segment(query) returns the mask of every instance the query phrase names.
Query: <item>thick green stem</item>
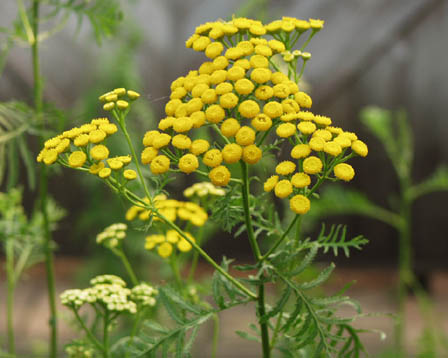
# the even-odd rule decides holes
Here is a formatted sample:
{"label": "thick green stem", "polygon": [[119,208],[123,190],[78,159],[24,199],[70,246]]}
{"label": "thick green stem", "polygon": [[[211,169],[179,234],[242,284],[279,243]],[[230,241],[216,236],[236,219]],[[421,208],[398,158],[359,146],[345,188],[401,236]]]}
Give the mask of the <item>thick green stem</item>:
{"label": "thick green stem", "polygon": [[406,311],[405,313],[408,287],[413,287],[412,258],[411,227],[411,201],[408,196],[409,190],[408,180],[403,179],[401,182],[401,200],[400,215],[402,219],[399,231],[399,271],[398,294],[398,304],[399,318],[396,325],[396,330],[395,334],[397,351],[398,351],[399,357],[406,357],[406,352],[404,339],[405,335],[406,319]]}
{"label": "thick green stem", "polygon": [[[241,162],[243,184],[242,187],[243,204],[245,220],[246,230],[253,253],[257,262],[261,262],[262,256],[257,242],[254,233],[250,211],[249,202],[249,194],[250,196],[249,185],[248,168],[246,163]],[[261,281],[258,285],[257,310],[261,332],[262,346],[263,358],[270,358],[270,343],[269,338],[268,323],[262,320],[266,313],[264,293],[264,285]]]}
{"label": "thick green stem", "polygon": [[110,324],[109,317],[109,312],[106,308],[105,313],[103,319],[103,345],[104,349],[103,352],[103,357],[105,358],[109,358],[109,322]]}
{"label": "thick green stem", "polygon": [[269,358],[271,355],[268,327],[267,322],[261,322],[262,317],[266,314],[265,306],[264,289],[264,284],[260,283],[258,287],[258,293],[257,310],[258,314],[261,333],[263,358]]}
{"label": "thick green stem", "polygon": [[14,302],[15,282],[16,284],[14,269],[14,247],[13,238],[8,238],[5,243],[6,265],[7,287],[7,324],[8,346],[8,351],[11,356],[15,356],[15,346],[14,325],[13,316],[14,306]]}
{"label": "thick green stem", "polygon": [[[47,191],[48,183],[46,166],[42,164],[40,172],[40,188],[39,193],[43,223],[44,235],[45,239],[44,244],[45,259],[50,316],[49,322],[50,328],[49,353],[49,358],[56,358],[57,354],[57,317],[55,289],[54,259],[51,244],[52,239],[51,236],[50,226],[47,208]],[[34,36],[34,40],[31,44],[33,73],[34,84],[33,93],[36,116],[40,119],[42,128],[45,127],[42,116],[43,104],[43,89],[42,80],[40,72],[39,49],[37,40],[39,29],[39,0],[33,0],[32,7],[32,31]],[[41,138],[41,143],[43,146],[43,138]]]}
{"label": "thick green stem", "polygon": [[249,188],[248,171],[247,164],[241,161],[242,175],[243,179],[242,190],[243,202],[245,221],[246,229],[251,247],[256,260],[258,261],[261,260],[261,253],[257,242],[254,233],[251,218],[249,204]]}

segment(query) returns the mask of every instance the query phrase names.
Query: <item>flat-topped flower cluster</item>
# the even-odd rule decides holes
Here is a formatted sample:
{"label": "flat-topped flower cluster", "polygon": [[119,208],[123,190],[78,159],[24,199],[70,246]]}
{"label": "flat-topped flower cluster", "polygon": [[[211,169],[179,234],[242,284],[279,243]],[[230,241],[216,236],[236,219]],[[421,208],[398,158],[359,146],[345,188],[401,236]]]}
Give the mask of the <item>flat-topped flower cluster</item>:
{"label": "flat-topped flower cluster", "polygon": [[[198,26],[195,33],[186,41],[186,46],[203,53],[210,59],[201,64],[198,69],[176,79],[171,85],[170,99],[165,108],[166,115],[158,124],[158,129],[148,131],[143,138],[144,149],[140,157],[143,164],[148,164],[153,174],[158,175],[173,171],[178,171],[188,174],[195,172],[208,176],[214,185],[225,186],[231,182],[231,166],[236,163],[256,164],[266,155],[277,151],[282,141],[292,146],[289,153],[290,159],[277,164],[274,175],[265,182],[264,191],[273,191],[278,198],[290,198],[290,207],[297,215],[306,213],[310,206],[308,195],[313,184],[322,179],[330,178],[348,181],[354,177],[354,169],[344,162],[354,155],[367,156],[367,146],[354,134],[333,126],[331,118],[311,113],[312,99],[308,94],[300,90],[296,78],[297,61],[293,62],[289,55],[297,54],[305,63],[311,56],[293,48],[300,36],[310,30],[310,38],[323,27],[323,21],[311,19],[307,21],[284,17],[265,26],[261,22],[238,17],[229,22],[211,22]],[[212,141],[205,139],[199,129],[209,127],[215,134]],[[284,73],[280,68],[282,59],[289,67]],[[277,143],[276,147],[270,146],[268,141]]]}

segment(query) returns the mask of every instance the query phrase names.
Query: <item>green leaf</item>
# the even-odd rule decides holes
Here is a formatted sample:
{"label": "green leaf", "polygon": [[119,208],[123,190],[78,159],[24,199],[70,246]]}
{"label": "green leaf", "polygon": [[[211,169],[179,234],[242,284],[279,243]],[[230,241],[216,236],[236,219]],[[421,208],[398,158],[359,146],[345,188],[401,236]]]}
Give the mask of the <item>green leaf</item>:
{"label": "green leaf", "polygon": [[303,290],[307,290],[313,288],[314,288],[320,285],[328,279],[336,266],[332,263],[330,263],[332,264],[322,271],[320,273],[317,278],[311,281],[305,283],[299,284],[298,285],[299,289]]}
{"label": "green leaf", "polygon": [[258,337],[250,334],[244,331],[236,330],[235,333],[242,338],[250,341],[261,342],[261,339]]}
{"label": "green leaf", "polygon": [[163,289],[161,289],[158,296],[160,301],[161,301],[169,315],[175,321],[180,325],[185,324],[185,320],[177,309],[177,308],[170,299],[169,297]]}
{"label": "green leaf", "polygon": [[260,323],[264,323],[268,321],[271,318],[275,316],[281,311],[282,311],[288,301],[291,294],[292,290],[289,286],[286,286],[281,297],[277,302],[274,308],[268,312],[263,316],[259,318]]}
{"label": "green leaf", "polygon": [[410,191],[410,195],[413,201],[414,200],[421,196],[434,192],[439,191],[448,191],[448,166],[442,166],[437,168],[435,172],[422,182],[412,187]]}
{"label": "green leaf", "polygon": [[309,251],[298,266],[291,272],[290,276],[294,276],[298,275],[304,271],[307,267],[311,265],[315,258],[317,254],[319,246],[317,243],[311,243],[309,250]]}

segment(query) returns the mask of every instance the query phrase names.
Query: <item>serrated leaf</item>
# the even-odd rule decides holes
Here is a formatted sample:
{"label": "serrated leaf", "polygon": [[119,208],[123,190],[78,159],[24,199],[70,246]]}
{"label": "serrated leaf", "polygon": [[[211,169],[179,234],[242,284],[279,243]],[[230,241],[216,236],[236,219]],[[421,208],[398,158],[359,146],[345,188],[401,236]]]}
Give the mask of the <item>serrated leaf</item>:
{"label": "serrated leaf", "polygon": [[311,281],[305,283],[299,284],[298,285],[299,289],[303,290],[307,290],[316,287],[320,285],[328,279],[336,266],[333,263],[325,269],[319,273],[318,277]]}
{"label": "serrated leaf", "polygon": [[275,316],[281,311],[282,311],[288,301],[291,294],[292,290],[288,285],[284,290],[282,295],[278,301],[277,302],[274,308],[265,314],[264,316],[260,317],[260,323],[264,323],[268,321],[271,318]]}
{"label": "serrated leaf", "polygon": [[173,303],[166,294],[164,290],[159,290],[159,296],[158,294],[159,299],[164,306],[167,312],[173,320],[180,324],[180,325],[185,324],[185,320],[178,311],[176,307],[173,304]]}
{"label": "serrated leaf", "polygon": [[258,337],[250,334],[244,331],[236,330],[235,333],[242,338],[250,341],[261,342],[261,339]]}
{"label": "serrated leaf", "polygon": [[312,243],[309,249],[309,251],[305,256],[301,262],[299,266],[298,266],[291,272],[290,276],[294,276],[298,275],[304,271],[313,261],[317,254],[319,246],[317,243]]}

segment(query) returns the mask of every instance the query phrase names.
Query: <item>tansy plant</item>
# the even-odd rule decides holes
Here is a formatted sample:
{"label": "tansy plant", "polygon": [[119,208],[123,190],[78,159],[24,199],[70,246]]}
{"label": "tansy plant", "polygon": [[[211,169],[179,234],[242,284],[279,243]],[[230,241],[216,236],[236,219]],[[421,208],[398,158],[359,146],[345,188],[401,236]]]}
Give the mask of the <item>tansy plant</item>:
{"label": "tansy plant", "polygon": [[[209,292],[216,303],[213,307],[203,299],[195,303],[184,291],[180,273],[176,284],[158,287],[158,300],[175,324],[155,323],[150,316],[136,333],[109,349],[107,327],[108,313],[101,313],[105,321],[102,343],[93,344],[105,358],[111,355],[154,356],[159,352],[178,357],[189,356],[199,326],[222,311],[238,305],[254,302],[256,325],[250,324],[251,332],[237,332],[240,336],[260,343],[263,358],[271,357],[274,351],[286,357],[358,357],[364,349],[358,335],[360,331],[350,324],[356,317],[339,318],[336,314],[340,304],[352,304],[359,314],[359,306],[341,293],[330,297],[314,297],[309,290],[325,282],[334,268],[333,263],[311,281],[303,282],[299,276],[312,262],[319,249],[349,252],[349,248],[358,248],[367,241],[360,236],[346,241],[346,230],[322,231],[316,239],[301,239],[300,218],[308,212],[320,186],[326,181],[351,181],[355,174],[353,167],[346,162],[354,156],[366,157],[368,147],[353,134],[333,125],[331,118],[311,113],[312,97],[299,89],[298,83],[311,56],[305,49],[312,37],[323,28],[323,21],[311,19],[307,21],[285,17],[267,24],[245,18],[205,23],[197,27],[195,32],[186,42],[187,47],[205,54],[208,60],[171,84],[171,96],[165,107],[166,116],[158,122],[158,128],[146,132],[142,140],[143,148],[133,143],[126,129],[127,116],[139,93],[119,88],[98,97],[115,122],[100,118],[49,139],[36,159],[49,165],[57,163],[97,176],[132,205],[126,215],[128,219],[143,220],[148,231],[145,247],[172,262],[183,252],[193,250],[216,269]],[[251,274],[238,279],[229,273],[230,260],[224,259],[221,266],[209,256],[189,231],[204,224],[208,217],[206,210],[195,204],[168,199],[159,195],[164,184],[178,173],[206,178],[225,193],[211,205],[212,219],[229,229],[239,226],[236,234],[245,232],[253,253],[253,264],[232,267]],[[128,142],[129,153],[111,154],[106,144],[107,138],[117,133],[118,127]],[[289,213],[281,222],[269,198],[271,192],[288,203]],[[97,239],[115,250],[121,246],[120,233],[107,231]],[[279,161],[274,170],[263,167],[264,159],[269,156]],[[267,297],[266,285],[277,287],[280,297]],[[264,170],[261,179],[252,173]],[[150,191],[147,178],[156,184]],[[204,131],[209,131],[209,141],[203,137]],[[193,190],[186,190],[187,196],[193,195]],[[130,185],[132,181],[139,183],[140,187]]]}

